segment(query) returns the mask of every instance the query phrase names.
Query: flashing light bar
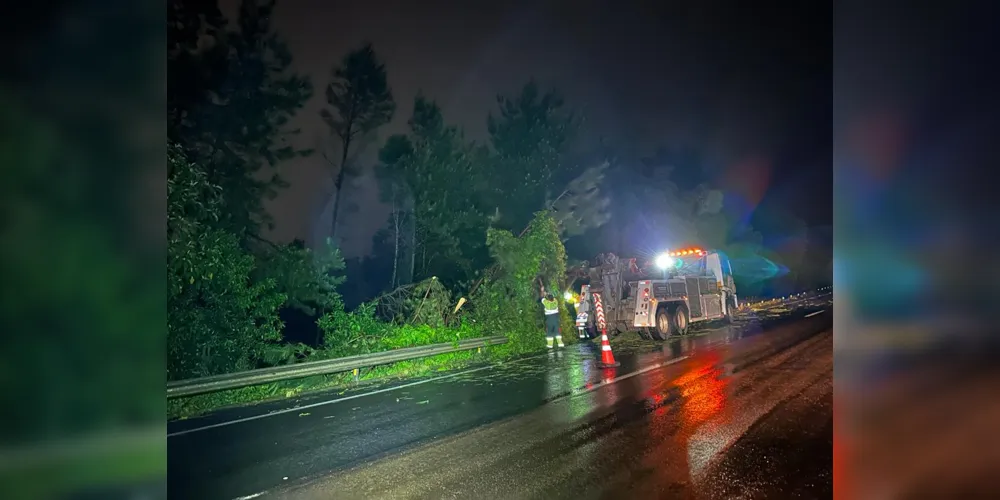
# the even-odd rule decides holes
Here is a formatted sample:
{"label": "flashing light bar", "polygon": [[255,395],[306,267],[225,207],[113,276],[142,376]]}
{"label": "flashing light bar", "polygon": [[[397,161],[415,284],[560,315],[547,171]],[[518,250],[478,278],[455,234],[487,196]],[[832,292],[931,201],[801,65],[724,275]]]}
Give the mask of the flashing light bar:
{"label": "flashing light bar", "polygon": [[685,249],[687,250],[682,250],[670,252],[665,255],[672,257],[679,257],[683,256],[694,255],[701,256],[707,254],[701,249]]}
{"label": "flashing light bar", "polygon": [[659,268],[665,270],[671,267],[680,266],[681,262],[676,260],[676,257],[695,256],[703,256],[708,254],[704,250],[696,248],[688,249],[663,253],[657,256],[654,260],[654,264]]}

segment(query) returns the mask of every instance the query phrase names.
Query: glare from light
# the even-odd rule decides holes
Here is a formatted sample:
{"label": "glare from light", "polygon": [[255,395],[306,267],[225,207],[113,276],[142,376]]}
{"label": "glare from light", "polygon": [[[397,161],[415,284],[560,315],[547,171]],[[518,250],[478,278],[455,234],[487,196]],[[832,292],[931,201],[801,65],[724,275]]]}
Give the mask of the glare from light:
{"label": "glare from light", "polygon": [[661,254],[655,258],[655,264],[659,269],[665,270],[673,265],[674,259],[667,254]]}
{"label": "glare from light", "polygon": [[565,292],[564,293],[564,297],[565,301],[570,302],[573,300],[573,295],[571,292],[567,291]]}

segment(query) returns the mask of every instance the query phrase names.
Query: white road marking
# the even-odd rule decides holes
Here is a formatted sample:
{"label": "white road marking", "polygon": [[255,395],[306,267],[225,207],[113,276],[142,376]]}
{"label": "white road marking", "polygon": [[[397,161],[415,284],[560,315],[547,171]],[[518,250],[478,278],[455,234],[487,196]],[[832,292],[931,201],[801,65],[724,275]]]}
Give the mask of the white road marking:
{"label": "white road marking", "polygon": [[820,310],[806,315],[803,317],[808,318],[822,313],[826,311],[824,310]]}

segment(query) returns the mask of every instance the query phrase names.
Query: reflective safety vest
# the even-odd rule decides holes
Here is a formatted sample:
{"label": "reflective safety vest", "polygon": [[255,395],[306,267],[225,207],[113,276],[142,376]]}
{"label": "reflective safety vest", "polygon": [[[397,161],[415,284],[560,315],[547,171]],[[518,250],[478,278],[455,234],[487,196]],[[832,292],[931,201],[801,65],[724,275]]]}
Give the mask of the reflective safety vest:
{"label": "reflective safety vest", "polygon": [[545,310],[545,315],[549,315],[558,314],[559,310],[558,309],[558,302],[555,300],[550,301],[546,299],[542,299],[542,303]]}

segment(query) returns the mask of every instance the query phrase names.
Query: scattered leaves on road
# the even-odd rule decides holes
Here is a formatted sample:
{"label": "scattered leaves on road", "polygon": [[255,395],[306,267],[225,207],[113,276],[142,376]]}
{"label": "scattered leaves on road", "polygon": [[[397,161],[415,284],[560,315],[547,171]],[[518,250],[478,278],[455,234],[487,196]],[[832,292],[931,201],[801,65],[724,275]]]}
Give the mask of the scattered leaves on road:
{"label": "scattered leaves on road", "polygon": [[311,414],[312,413],[306,412],[304,412],[299,414],[299,417],[307,416]]}

